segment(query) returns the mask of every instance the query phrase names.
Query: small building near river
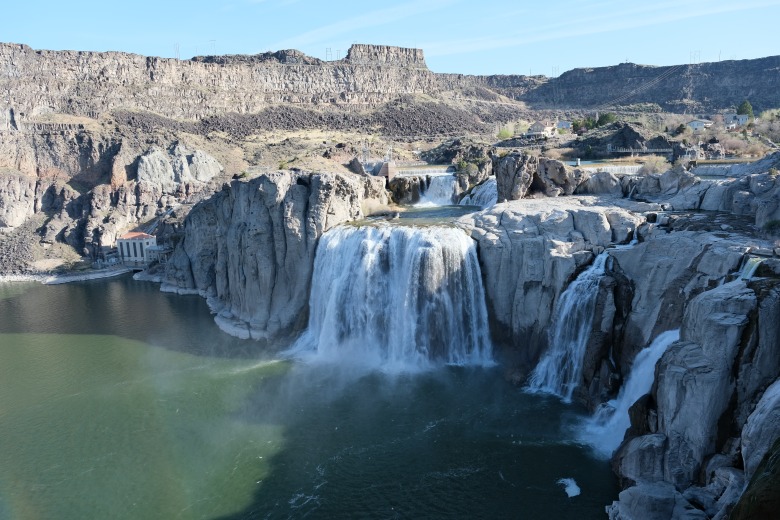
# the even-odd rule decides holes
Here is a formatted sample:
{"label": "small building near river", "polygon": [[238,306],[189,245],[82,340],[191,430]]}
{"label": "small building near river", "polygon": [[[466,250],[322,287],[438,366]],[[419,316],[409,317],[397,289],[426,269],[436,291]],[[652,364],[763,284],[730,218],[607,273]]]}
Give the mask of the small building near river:
{"label": "small building near river", "polygon": [[129,232],[117,238],[117,248],[123,263],[139,266],[148,264],[151,260],[149,252],[151,248],[156,248],[156,237],[152,235],[142,232]]}

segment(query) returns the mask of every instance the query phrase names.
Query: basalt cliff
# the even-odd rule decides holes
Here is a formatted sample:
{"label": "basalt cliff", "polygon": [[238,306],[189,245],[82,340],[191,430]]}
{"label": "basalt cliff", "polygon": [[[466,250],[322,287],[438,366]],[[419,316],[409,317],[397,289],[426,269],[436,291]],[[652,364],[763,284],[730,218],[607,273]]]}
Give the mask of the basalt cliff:
{"label": "basalt cliff", "polygon": [[[419,50],[354,45],[346,59],[327,63],[290,51],[252,56],[204,57],[186,61],[121,54],[35,51],[25,46],[0,45],[0,91],[8,92],[0,134],[0,264],[6,272],[29,269],[17,252],[29,246],[28,236],[51,249],[66,242],[86,254],[112,242],[124,229],[153,226],[172,237],[173,253],[162,275],[163,289],[206,297],[219,325],[230,333],[271,343],[297,337],[307,322],[316,250],[322,235],[340,224],[354,225],[377,210],[392,221],[384,179],[350,173],[335,162],[319,169],[259,167],[254,163],[284,142],[269,141],[265,148],[251,146],[259,131],[358,127],[396,134],[433,125],[476,129],[496,121],[521,108],[513,99],[544,104],[582,88],[578,106],[598,106],[606,100],[726,108],[744,99],[742,79],[706,87],[691,73],[680,83],[673,75],[693,71],[689,65],[667,71],[619,65],[615,70],[573,71],[556,79],[443,75],[429,72]],[[777,509],[777,462],[780,455],[780,327],[780,252],[774,232],[780,219],[780,156],[774,154],[721,180],[705,180],[678,167],[659,174],[627,176],[571,168],[558,161],[512,150],[489,158],[466,184],[485,181],[465,195],[485,206],[450,222],[477,250],[492,342],[509,378],[522,385],[549,349],[556,308],[567,288],[602,254],[604,264],[572,399],[594,411],[615,397],[628,378],[640,353],[661,333],[678,329],[680,339],[669,346],[655,366],[654,383],[629,409],[630,425],[611,459],[623,490],[606,513],[614,519],[721,518],[769,518]],[[780,104],[769,85],[777,75],[776,58],[717,66],[740,67],[755,87],[749,96],[771,107]],[[587,86],[604,72],[606,89]],[[334,154],[346,147],[331,141],[324,152]],[[759,266],[753,275],[741,275],[750,262]]]}
{"label": "basalt cliff", "polygon": [[[771,506],[774,495],[766,490],[780,434],[780,402],[776,388],[780,372],[780,332],[775,319],[780,310],[780,261],[772,241],[756,226],[779,218],[780,180],[767,170],[780,163],[778,155],[769,156],[738,179],[702,180],[680,169],[641,177],[577,171],[520,154],[493,158],[500,203],[458,219],[456,224],[474,239],[479,255],[493,342],[510,376],[521,385],[547,349],[557,301],[575,278],[604,250],[608,255],[604,276],[598,282],[595,309],[574,399],[594,411],[615,396],[628,377],[637,356],[662,332],[679,329],[680,340],[672,344],[657,363],[653,387],[630,407],[630,426],[612,461],[624,490],[607,512],[612,519],[722,518]],[[361,204],[385,197],[382,186],[351,177],[278,173],[234,182],[213,197],[197,205],[185,223],[185,235],[166,274],[165,289],[198,292],[208,298],[221,326],[234,334],[268,340],[291,336],[305,325],[316,239],[334,225],[362,218]],[[749,258],[764,258],[755,278],[741,277],[740,271]]]}

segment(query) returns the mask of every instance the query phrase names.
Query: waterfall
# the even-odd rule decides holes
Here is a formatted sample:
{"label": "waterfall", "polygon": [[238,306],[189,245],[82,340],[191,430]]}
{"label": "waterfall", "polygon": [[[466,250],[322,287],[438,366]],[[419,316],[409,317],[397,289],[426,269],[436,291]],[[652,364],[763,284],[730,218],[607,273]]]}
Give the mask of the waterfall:
{"label": "waterfall", "polygon": [[428,185],[423,194],[419,205],[428,206],[436,206],[449,205],[453,204],[453,199],[455,195],[456,181],[456,176],[448,174],[446,175],[437,175],[428,177]]}
{"label": "waterfall", "polygon": [[740,278],[743,280],[748,280],[752,279],[755,273],[759,266],[763,261],[763,259],[758,257],[748,257],[744,264],[740,273]]}
{"label": "waterfall", "polygon": [[587,421],[583,431],[580,436],[583,442],[592,446],[601,457],[609,457],[619,447],[630,424],[628,409],[641,397],[650,392],[654,379],[656,364],[668,347],[680,337],[679,330],[665,332],[657,336],[651,344],[637,354],[629,376],[620,390],[617,397],[601,406],[594,416]]}
{"label": "waterfall", "polygon": [[580,382],[584,354],[590,334],[594,315],[599,283],[604,274],[607,253],[603,252],[596,259],[592,265],[578,276],[561,295],[557,304],[549,338],[549,347],[533,372],[529,380],[529,390],[533,392],[551,393],[560,396],[565,402],[570,402],[574,390]]}
{"label": "waterfall", "polygon": [[492,365],[486,305],[474,241],[460,229],[440,227],[417,228],[402,226],[381,225],[360,227],[339,226],[322,235],[317,249],[312,283],[308,329],[292,349],[297,352],[313,352],[315,357],[327,361],[365,365],[393,372],[424,369],[437,364]]}
{"label": "waterfall", "polygon": [[495,177],[491,177],[480,184],[474,187],[470,193],[463,198],[460,202],[461,205],[470,205],[479,206],[483,209],[493,206],[497,203],[497,186]]}

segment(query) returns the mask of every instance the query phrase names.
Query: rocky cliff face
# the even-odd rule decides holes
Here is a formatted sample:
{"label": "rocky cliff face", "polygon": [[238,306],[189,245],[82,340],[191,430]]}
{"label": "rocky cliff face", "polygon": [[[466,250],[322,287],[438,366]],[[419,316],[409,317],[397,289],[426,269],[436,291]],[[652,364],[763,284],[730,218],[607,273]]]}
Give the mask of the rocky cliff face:
{"label": "rocky cliff face", "polygon": [[747,98],[759,110],[780,106],[780,98],[776,90],[772,88],[780,78],[780,55],[767,58],[663,67],[646,66],[628,63],[607,67],[574,69],[549,80],[535,89],[528,92],[522,99],[532,105],[541,106],[573,107],[624,106],[636,103],[656,103],[668,111],[680,113],[734,107]]}
{"label": "rocky cliff face", "polygon": [[453,92],[472,100],[500,101],[499,94],[541,108],[548,106],[586,108],[607,104],[656,103],[671,111],[682,111],[729,108],[748,97],[757,109],[780,106],[776,88],[780,57],[669,67],[654,67],[629,64],[592,69],[575,69],[555,78],[516,76],[468,76],[456,74],[436,74],[427,69],[422,50],[372,45],[353,45],[344,59],[325,62],[291,50],[248,56],[207,56],[185,61],[112,52],[37,51],[20,44],[0,44],[0,89],[12,93],[9,101],[1,110],[0,125],[13,130],[51,112],[95,118],[108,111],[123,109],[147,111],[175,119],[194,121],[225,113],[254,114],[273,104],[375,106],[409,94],[439,95]]}
{"label": "rocky cliff face", "polygon": [[265,174],[248,181],[234,181],[212,197],[195,206],[186,219],[184,235],[167,268],[163,290],[198,293],[207,298],[219,325],[230,333],[243,337],[271,341],[302,328],[307,320],[309,290],[317,241],[323,232],[342,222],[362,218],[366,207],[388,203],[383,179],[357,176],[320,173],[279,172]]}
{"label": "rocky cliff face", "polygon": [[25,45],[0,44],[0,69],[6,72],[0,78],[0,89],[11,93],[9,109],[13,111],[15,126],[28,119],[54,112],[96,118],[99,114],[118,109],[142,110],[177,119],[197,120],[207,116],[232,112],[240,114],[255,113],[274,103],[377,105],[407,94],[436,94],[445,89],[453,89],[476,83],[471,77],[438,76],[427,69],[421,50],[367,45],[353,45],[345,59],[333,62],[321,62],[309,59],[198,59],[187,61],[143,56],[117,52],[36,51]]}
{"label": "rocky cliff face", "polygon": [[[67,243],[82,255],[94,255],[100,251],[100,247],[113,245],[117,236],[151,219],[201,192],[212,190],[211,182],[224,173],[221,163],[209,154],[172,137],[148,136],[144,139],[104,128],[55,130],[47,127],[35,130],[0,132],[0,230],[9,231],[33,219],[41,226],[37,229],[38,239],[45,244]],[[15,269],[34,258],[16,258],[13,264]],[[10,267],[3,265],[0,270],[7,271]]]}
{"label": "rocky cliff face", "polygon": [[628,242],[642,218],[620,208],[601,206],[592,198],[562,197],[555,199],[524,200],[500,204],[461,221],[472,228],[472,236],[478,243],[481,263],[492,324],[491,331],[496,342],[505,346],[511,345],[519,377],[528,371],[538,359],[540,353],[547,345],[547,331],[550,326],[554,303],[561,292],[579,270],[592,261],[595,254],[611,244]]}

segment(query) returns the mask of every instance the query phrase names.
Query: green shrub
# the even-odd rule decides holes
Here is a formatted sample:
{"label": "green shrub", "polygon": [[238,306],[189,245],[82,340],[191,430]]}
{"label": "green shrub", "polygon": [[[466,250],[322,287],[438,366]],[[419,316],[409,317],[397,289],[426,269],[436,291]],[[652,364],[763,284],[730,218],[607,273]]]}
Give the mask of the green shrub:
{"label": "green shrub", "polygon": [[513,137],[513,133],[510,129],[506,128],[503,128],[498,131],[497,137],[502,140],[508,139],[512,137]]}
{"label": "green shrub", "polygon": [[780,220],[771,220],[766,222],[763,228],[766,231],[772,234],[780,234]]}

